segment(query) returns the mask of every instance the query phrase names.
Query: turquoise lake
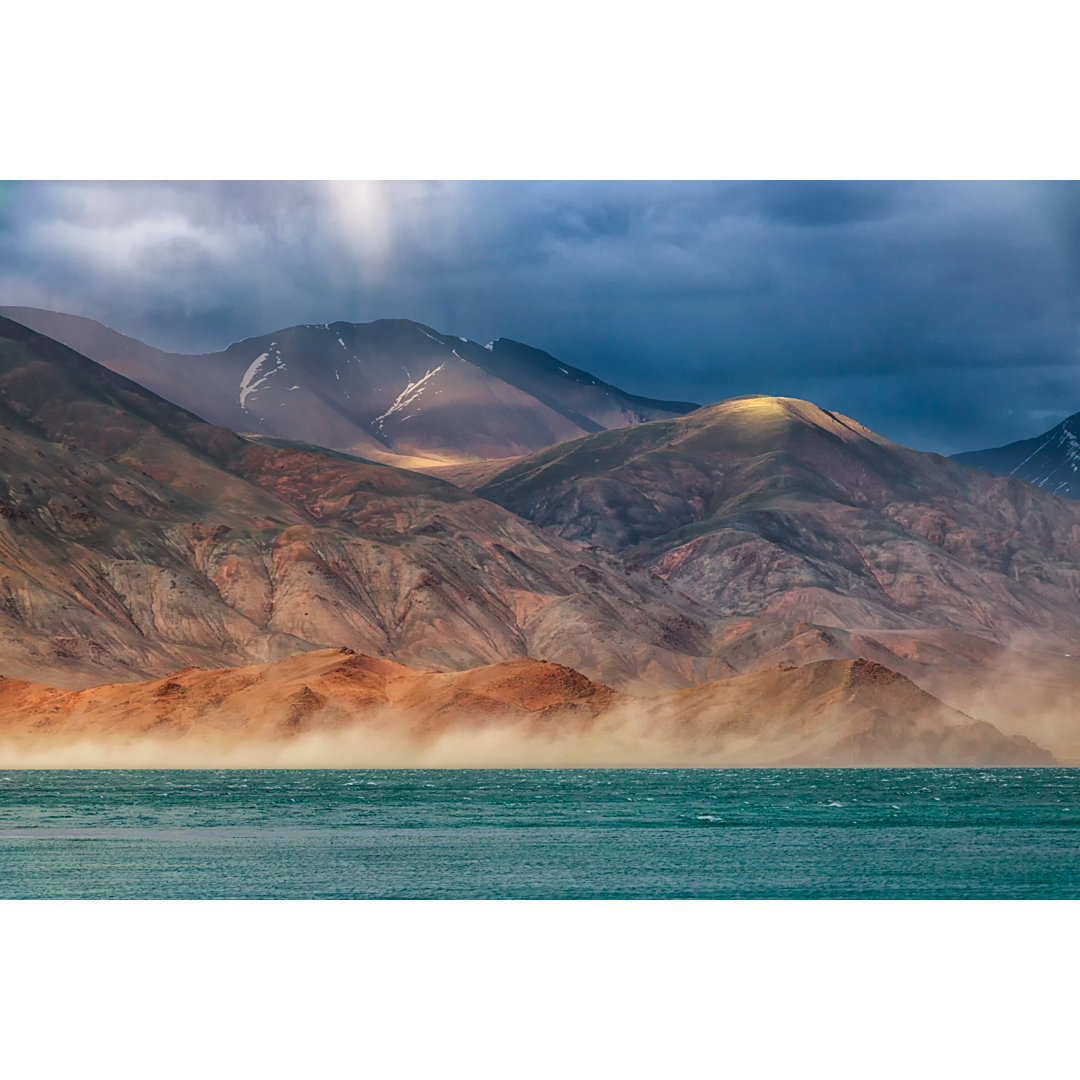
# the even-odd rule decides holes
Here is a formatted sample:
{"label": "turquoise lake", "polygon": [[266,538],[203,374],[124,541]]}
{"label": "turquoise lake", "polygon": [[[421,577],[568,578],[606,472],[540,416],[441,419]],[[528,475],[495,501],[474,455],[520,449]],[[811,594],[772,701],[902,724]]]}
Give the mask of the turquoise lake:
{"label": "turquoise lake", "polygon": [[711,770],[266,771],[0,771],[0,898],[560,899],[783,898],[951,899],[1080,898],[1080,769],[914,770]]}

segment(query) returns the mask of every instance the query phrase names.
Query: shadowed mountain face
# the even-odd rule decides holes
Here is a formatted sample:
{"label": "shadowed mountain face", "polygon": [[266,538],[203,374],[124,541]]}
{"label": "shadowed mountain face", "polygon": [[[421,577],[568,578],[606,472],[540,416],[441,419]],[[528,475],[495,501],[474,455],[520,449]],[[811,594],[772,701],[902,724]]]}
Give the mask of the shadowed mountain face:
{"label": "shadowed mountain face", "polygon": [[280,765],[497,767],[671,765],[920,766],[1051,765],[1054,757],[1027,739],[1003,735],[997,728],[954,711],[897,673],[865,660],[817,662],[798,669],[776,669],[705,684],[679,693],[634,700],[563,666],[523,658],[464,672],[423,671],[338,649],[322,650],[255,667],[181,671],[161,680],[70,692],[0,677],[0,764],[63,765]]}
{"label": "shadowed mountain face", "polygon": [[476,478],[476,491],[561,536],[621,553],[630,564],[646,566],[719,615],[761,617],[852,629],[957,631],[1004,643],[1026,634],[1057,644],[1080,634],[1080,506],[1010,478],[999,478],[893,444],[851,420],[795,399],[749,396],[706,407],[684,417],[593,435],[548,449]]}
{"label": "shadowed mountain face", "polygon": [[1073,499],[1080,499],[1080,413],[1073,415],[1042,435],[996,448],[953,455],[951,459],[967,466],[1003,476],[1017,476],[1053,494]]}
{"label": "shadowed mountain face", "polygon": [[496,506],[432,477],[319,450],[258,444],[207,423],[59,344],[0,318],[0,672],[69,686],[158,675],[185,665],[249,664],[323,646],[344,646],[413,663],[463,668],[529,654],[562,661],[628,685],[685,685],[693,667],[712,647],[704,613],[647,572],[630,572],[614,557],[583,551]]}
{"label": "shadowed mountain face", "polygon": [[402,454],[420,464],[517,456],[588,433],[685,413],[696,407],[689,403],[655,401],[627,394],[536,349],[503,338],[484,346],[404,320],[298,326],[234,344],[220,353],[201,356],[169,355],[81,317],[24,308],[0,308],[1,313],[69,346],[211,422],[234,430],[323,446],[379,459]]}

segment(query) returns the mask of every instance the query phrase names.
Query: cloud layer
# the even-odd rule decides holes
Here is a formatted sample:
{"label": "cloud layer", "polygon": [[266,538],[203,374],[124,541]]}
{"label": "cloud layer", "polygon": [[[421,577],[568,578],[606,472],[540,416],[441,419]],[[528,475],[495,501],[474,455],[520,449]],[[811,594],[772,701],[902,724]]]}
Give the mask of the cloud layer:
{"label": "cloud layer", "polygon": [[1080,408],[1080,185],[1065,182],[455,183],[8,183],[0,187],[0,301],[82,313],[161,347],[196,352],[296,323],[406,317],[483,342],[500,335],[526,341],[637,393],[704,401],[753,392],[796,395],[856,417],[891,438],[947,453],[1030,436]]}

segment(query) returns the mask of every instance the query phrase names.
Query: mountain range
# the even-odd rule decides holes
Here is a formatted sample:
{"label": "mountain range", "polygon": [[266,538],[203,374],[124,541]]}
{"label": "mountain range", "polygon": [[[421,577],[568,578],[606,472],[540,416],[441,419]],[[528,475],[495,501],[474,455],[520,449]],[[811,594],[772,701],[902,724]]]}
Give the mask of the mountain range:
{"label": "mountain range", "polygon": [[[556,665],[623,698],[629,732],[648,715],[656,760],[684,760],[701,732],[716,761],[752,763],[886,761],[894,730],[896,762],[930,763],[929,747],[948,728],[977,722],[994,727],[958,754],[970,762],[1080,760],[1080,660],[1080,505],[1014,477],[999,477],[892,443],[851,419],[796,399],[753,395],[700,408],[633,398],[523,346],[480,347],[489,368],[473,360],[473,347],[406,321],[296,328],[217,353],[220,380],[241,410],[258,400],[271,341],[284,350],[271,366],[313,371],[311,386],[337,383],[328,334],[363,367],[383,363],[361,345],[385,340],[384,365],[408,364],[407,350],[442,349],[403,374],[424,390],[441,388],[424,364],[457,352],[461,406],[432,408],[424,443],[383,433],[379,459],[318,445],[319,427],[240,434],[110,368],[145,364],[179,382],[201,382],[181,365],[148,360],[133,339],[125,360],[110,332],[98,327],[114,360],[106,366],[19,322],[0,318],[0,675],[64,693],[99,693],[148,717],[160,705],[153,679],[210,687],[202,714],[243,727],[243,702],[203,675],[173,676],[179,668],[264,670],[268,686],[300,656],[342,647],[377,662],[456,673],[529,659]],[[878,756],[851,757],[841,738],[849,669],[833,666],[839,688],[825,706],[808,669],[857,661],[861,736]],[[555,428],[533,427],[525,438],[467,442],[481,412],[488,432],[513,432],[524,408],[577,424],[569,437],[532,449]],[[314,725],[330,699],[303,675],[270,709],[282,724],[295,694]],[[804,755],[777,735],[781,714],[803,723]],[[452,716],[467,728],[473,684],[463,682]],[[357,418],[383,407],[356,377]],[[436,722],[421,709],[406,724]]]}
{"label": "mountain range", "polygon": [[598,670],[623,671],[630,683],[686,668],[708,650],[708,631],[695,605],[646,571],[630,571],[618,560],[560,540],[494,504],[432,477],[323,450],[261,444],[215,427],[61,345],[8,320],[0,320],[0,440],[5,468],[0,494],[0,651],[7,673],[74,685],[166,673],[178,666],[250,663],[322,646],[344,646],[420,664],[468,666],[524,655],[589,657]]}
{"label": "mountain range", "polygon": [[167,353],[81,317],[29,308],[0,308],[0,314],[38,331],[211,422],[237,431],[308,443],[397,464],[433,464],[515,456],[584,434],[685,413],[697,407],[691,403],[652,400],[628,394],[539,350],[501,337],[485,346],[405,320],[295,326],[232,344],[221,352],[202,356]]}
{"label": "mountain range", "polygon": [[629,565],[647,568],[718,615],[766,617],[890,631],[913,631],[929,626],[1005,641],[1036,626],[1048,642],[1080,632],[1076,582],[1080,567],[1080,505],[1046,496],[1022,480],[995,478],[890,442],[849,418],[796,399],[756,396],[732,399],[682,417],[575,439],[464,481],[480,495],[563,537],[619,554]]}

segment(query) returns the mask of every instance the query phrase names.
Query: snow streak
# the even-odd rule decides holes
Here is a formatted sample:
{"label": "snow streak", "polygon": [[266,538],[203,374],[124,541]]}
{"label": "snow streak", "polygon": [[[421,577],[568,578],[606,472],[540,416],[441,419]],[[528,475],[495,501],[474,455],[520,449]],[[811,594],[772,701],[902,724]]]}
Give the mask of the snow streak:
{"label": "snow streak", "polygon": [[[276,343],[272,343],[269,350],[261,355],[247,368],[241,381],[238,403],[247,412],[247,401],[251,394],[256,392],[275,372],[286,370],[286,366],[280,356]],[[275,366],[261,373],[264,363],[271,359]]]}
{"label": "snow streak", "polygon": [[424,392],[426,382],[444,368],[446,364],[441,364],[436,368],[429,371],[417,381],[408,383],[404,390],[398,395],[394,402],[386,412],[379,416],[374,421],[382,432],[385,419],[394,413],[404,410]]}

